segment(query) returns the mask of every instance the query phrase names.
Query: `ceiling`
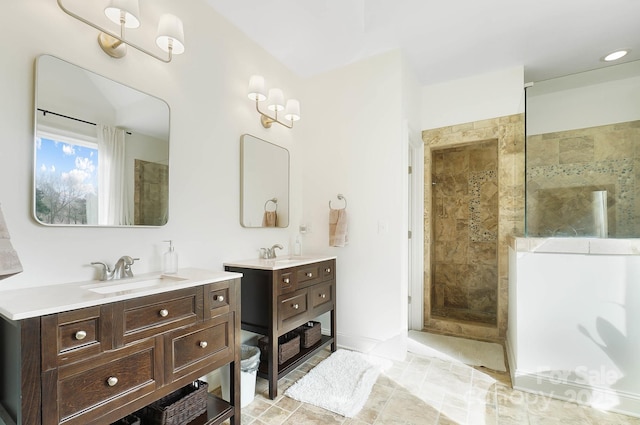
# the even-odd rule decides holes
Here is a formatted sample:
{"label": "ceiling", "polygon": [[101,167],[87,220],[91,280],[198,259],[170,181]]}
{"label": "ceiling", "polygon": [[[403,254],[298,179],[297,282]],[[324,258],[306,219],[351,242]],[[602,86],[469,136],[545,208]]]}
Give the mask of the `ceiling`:
{"label": "ceiling", "polygon": [[428,85],[524,65],[526,81],[539,81],[563,75],[608,66],[600,59],[606,54],[621,48],[631,49],[631,53],[618,63],[640,59],[640,0],[348,0],[205,0],[219,13],[225,17],[299,76],[308,77],[343,66],[392,49],[401,49],[421,84]]}

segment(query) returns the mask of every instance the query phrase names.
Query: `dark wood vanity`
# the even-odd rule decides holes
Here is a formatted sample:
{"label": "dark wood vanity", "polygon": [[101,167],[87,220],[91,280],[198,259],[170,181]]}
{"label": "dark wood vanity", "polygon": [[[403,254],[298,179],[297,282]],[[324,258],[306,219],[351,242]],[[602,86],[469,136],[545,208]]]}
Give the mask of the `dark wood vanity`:
{"label": "dark wood vanity", "polygon": [[[269,395],[272,400],[277,396],[277,381],[319,351],[330,345],[332,351],[336,351],[336,261],[334,257],[309,262],[301,261],[298,265],[294,260],[290,264],[285,260],[279,265],[278,261],[262,260],[255,267],[251,261],[225,264],[225,270],[243,273],[242,292],[242,312],[241,329],[269,337],[267,358],[262,357],[258,375],[269,381]],[[327,312],[330,312],[330,335],[323,335],[318,343],[309,348],[301,348],[300,353],[278,365],[278,344],[274,342],[281,336],[289,332]]]}
{"label": "dark wood vanity", "polygon": [[185,386],[223,365],[230,368],[232,400],[228,403],[209,394],[207,412],[190,423],[212,425],[229,419],[232,424],[240,424],[240,278],[229,278],[186,288],[14,321],[0,318],[0,333],[3,349],[0,355],[0,366],[5,372],[0,380],[0,395],[5,409],[18,425],[108,425]]}

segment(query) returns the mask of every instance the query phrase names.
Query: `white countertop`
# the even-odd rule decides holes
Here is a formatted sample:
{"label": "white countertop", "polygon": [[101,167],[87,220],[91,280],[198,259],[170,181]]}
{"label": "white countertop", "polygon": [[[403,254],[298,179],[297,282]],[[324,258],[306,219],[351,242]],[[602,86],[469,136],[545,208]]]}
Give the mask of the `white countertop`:
{"label": "white countertop", "polygon": [[306,256],[289,256],[277,257],[274,259],[267,259],[257,258],[226,262],[223,265],[230,267],[235,267],[266,270],[276,270],[299,266],[335,259],[338,257],[334,256],[304,255]]}
{"label": "white countertop", "polygon": [[165,276],[157,272],[138,275],[131,278],[107,281],[94,280],[3,291],[0,294],[0,315],[10,320],[18,320],[98,305],[150,295],[242,277],[241,273],[214,271],[199,269],[187,268],[178,270],[178,273]]}

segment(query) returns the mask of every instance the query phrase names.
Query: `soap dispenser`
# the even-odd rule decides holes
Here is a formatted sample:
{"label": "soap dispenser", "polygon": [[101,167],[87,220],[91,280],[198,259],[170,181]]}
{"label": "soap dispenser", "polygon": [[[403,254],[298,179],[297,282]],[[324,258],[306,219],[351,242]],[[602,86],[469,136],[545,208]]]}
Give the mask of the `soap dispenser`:
{"label": "soap dispenser", "polygon": [[173,274],[177,273],[178,267],[178,255],[173,246],[172,240],[166,240],[169,244],[169,250],[164,253],[163,260],[163,274]]}
{"label": "soap dispenser", "polygon": [[297,235],[294,245],[294,256],[300,256],[301,254],[302,247],[301,246],[300,235]]}

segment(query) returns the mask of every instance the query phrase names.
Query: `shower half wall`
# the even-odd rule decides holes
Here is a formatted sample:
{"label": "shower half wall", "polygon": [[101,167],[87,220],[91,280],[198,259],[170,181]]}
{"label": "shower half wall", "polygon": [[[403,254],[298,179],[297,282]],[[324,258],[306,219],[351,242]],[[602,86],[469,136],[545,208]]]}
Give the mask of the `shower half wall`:
{"label": "shower half wall", "polygon": [[[424,329],[465,337],[497,340],[506,336],[508,299],[508,236],[524,234],[524,114],[508,116],[422,131],[425,144],[425,195],[424,226],[425,230],[424,309]],[[444,156],[440,162],[438,155]],[[448,178],[446,170],[451,172]]]}

